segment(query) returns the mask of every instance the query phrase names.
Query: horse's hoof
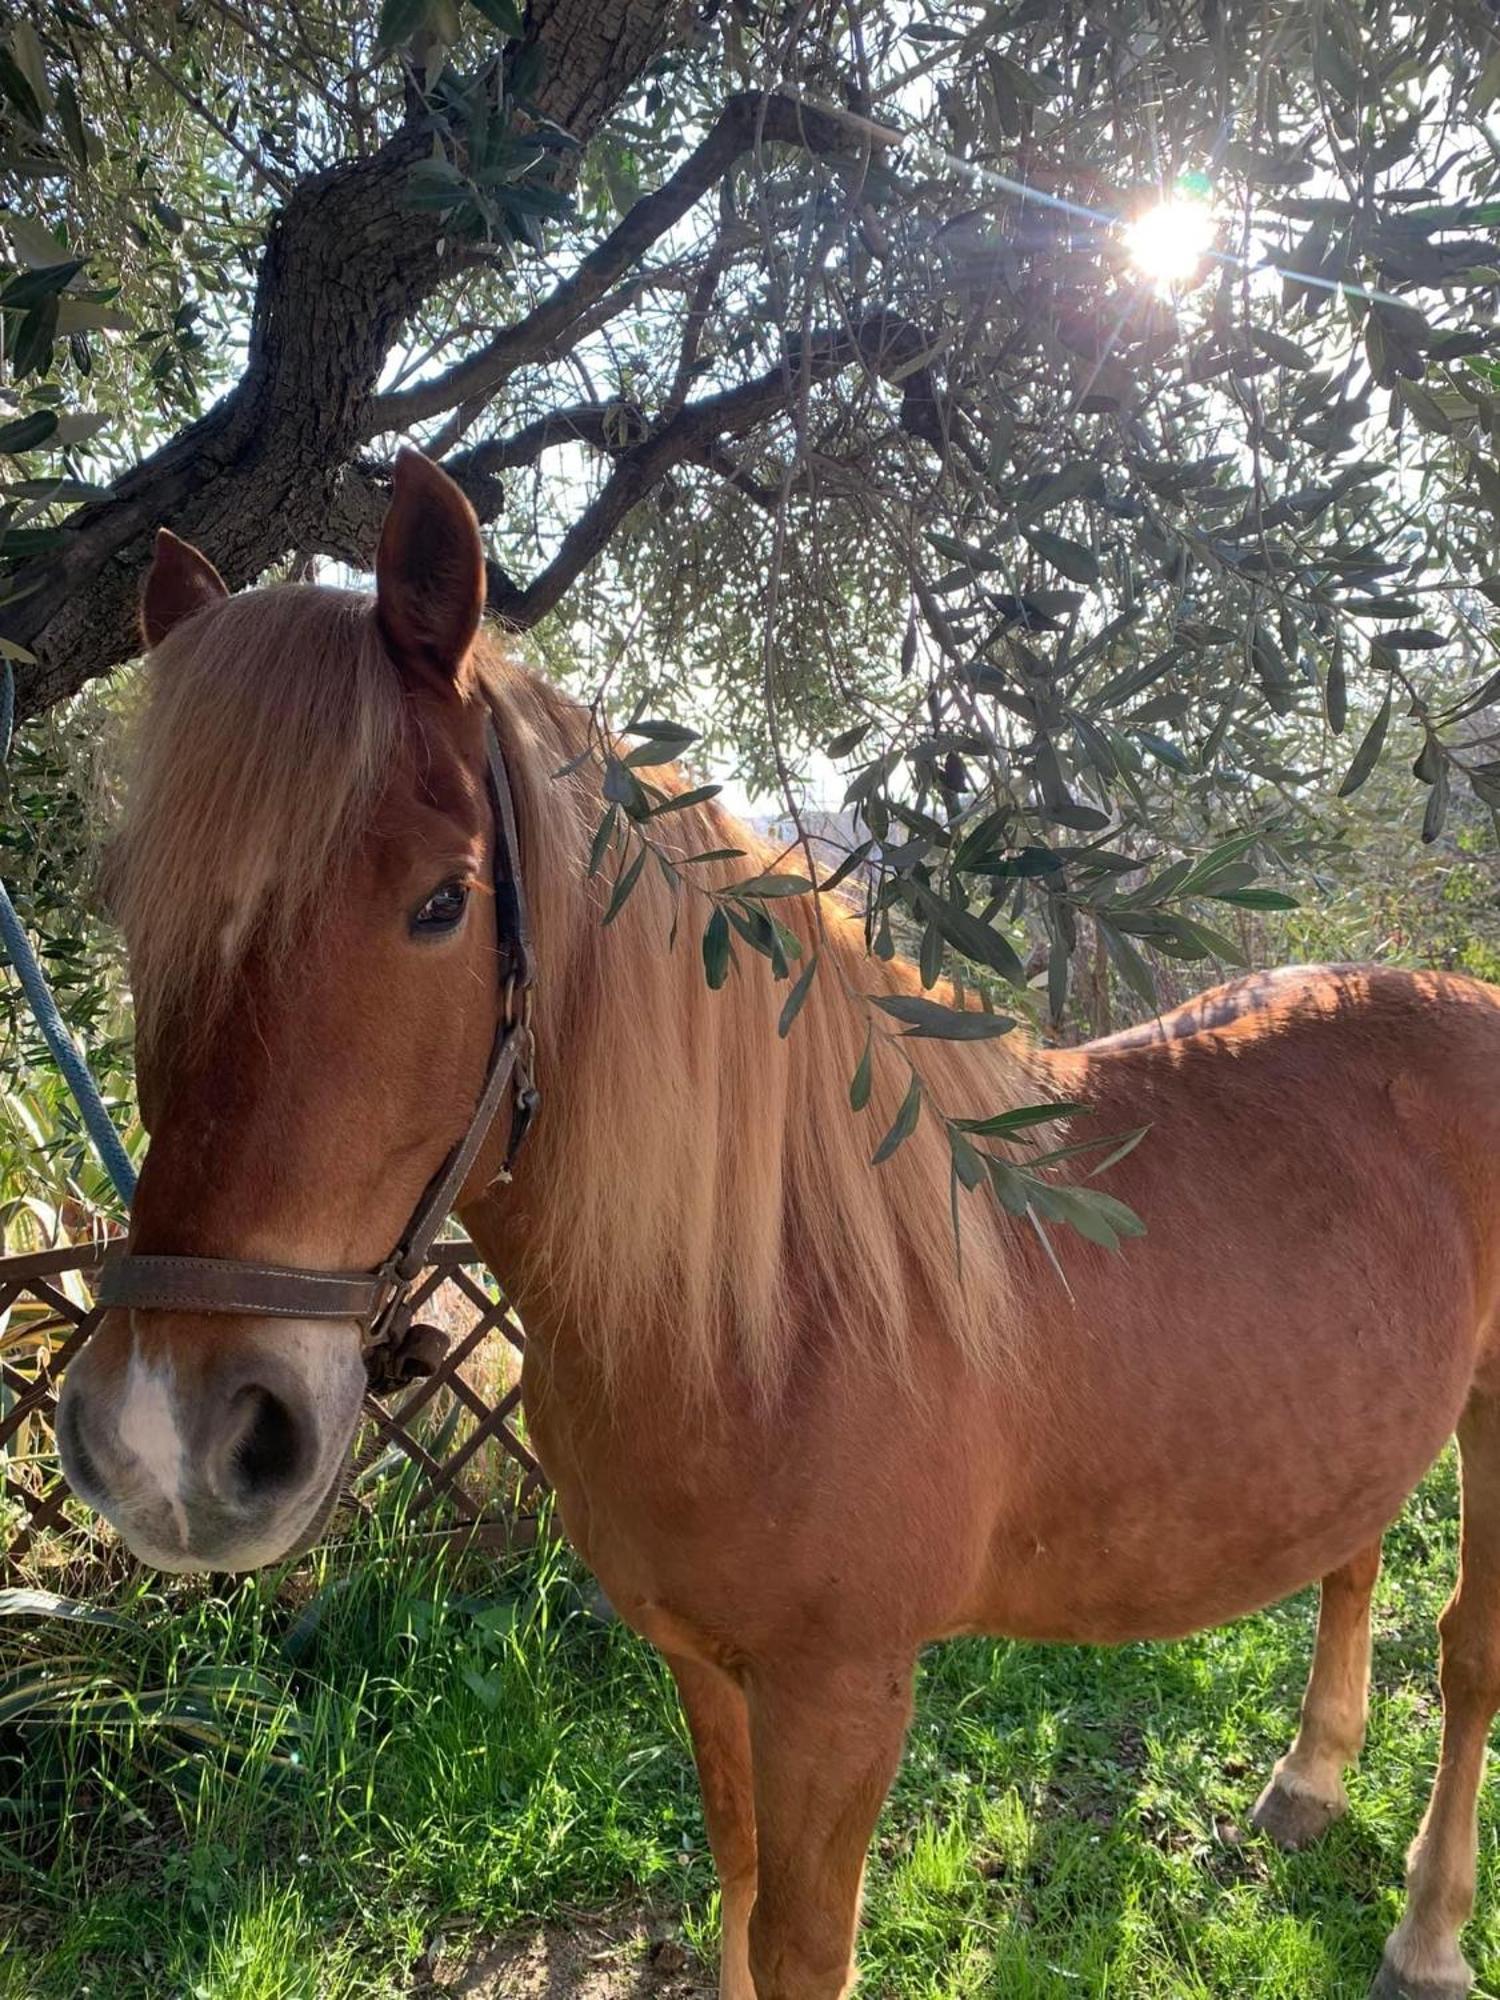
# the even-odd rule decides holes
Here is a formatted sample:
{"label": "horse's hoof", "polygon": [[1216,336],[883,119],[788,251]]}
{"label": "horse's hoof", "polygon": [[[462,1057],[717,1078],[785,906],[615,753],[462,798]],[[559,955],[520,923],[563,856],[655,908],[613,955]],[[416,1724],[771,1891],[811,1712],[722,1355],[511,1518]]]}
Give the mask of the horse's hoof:
{"label": "horse's hoof", "polygon": [[1472,1974],[1455,1979],[1418,1979],[1404,1976],[1387,1956],[1383,1957],[1381,1967],[1370,1990],[1369,2000],[1469,2000],[1472,1984]]}
{"label": "horse's hoof", "polygon": [[1262,1792],[1251,1814],[1251,1822],[1283,1850],[1295,1851],[1319,1839],[1347,1809],[1344,1799],[1328,1800],[1307,1791],[1289,1789],[1274,1776]]}

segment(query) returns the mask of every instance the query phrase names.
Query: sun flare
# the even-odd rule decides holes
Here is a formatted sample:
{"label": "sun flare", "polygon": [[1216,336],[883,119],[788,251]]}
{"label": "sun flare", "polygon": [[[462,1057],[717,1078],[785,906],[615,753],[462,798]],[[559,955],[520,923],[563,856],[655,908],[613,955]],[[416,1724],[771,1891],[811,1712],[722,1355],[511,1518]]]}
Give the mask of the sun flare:
{"label": "sun flare", "polygon": [[1125,239],[1128,258],[1140,274],[1164,290],[1193,280],[1215,239],[1215,222],[1211,209],[1202,201],[1171,196],[1137,216],[1126,226]]}

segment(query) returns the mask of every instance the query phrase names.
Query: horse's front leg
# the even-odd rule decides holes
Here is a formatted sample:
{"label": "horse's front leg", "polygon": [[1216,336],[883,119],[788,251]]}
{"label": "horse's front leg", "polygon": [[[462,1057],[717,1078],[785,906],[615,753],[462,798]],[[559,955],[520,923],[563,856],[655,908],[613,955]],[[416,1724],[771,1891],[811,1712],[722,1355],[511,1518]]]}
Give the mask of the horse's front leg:
{"label": "horse's front leg", "polygon": [[911,1709],[914,1661],[909,1657],[883,1662],[788,1661],[750,1673],[747,1683],[758,1851],[756,1896],[749,1924],[749,1959],[756,2000],[835,2000],[852,1985],[854,1941],[866,1853],[876,1818],[898,1764]]}
{"label": "horse's front leg", "polygon": [[720,2000],[756,2000],[749,1969],[748,1927],[756,1890],[756,1837],[748,1718],[744,1693],[734,1680],[716,1668],[682,1656],[667,1655],[689,1725],[700,1783],[706,1825],[721,1887],[721,1945]]}

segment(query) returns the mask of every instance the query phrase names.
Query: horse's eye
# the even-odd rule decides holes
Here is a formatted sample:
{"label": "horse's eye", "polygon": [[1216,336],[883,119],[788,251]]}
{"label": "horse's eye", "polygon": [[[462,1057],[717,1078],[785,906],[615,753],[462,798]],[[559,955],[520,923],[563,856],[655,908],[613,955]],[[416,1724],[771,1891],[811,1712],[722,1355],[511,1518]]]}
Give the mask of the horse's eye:
{"label": "horse's eye", "polygon": [[461,922],[467,906],[468,890],[464,882],[453,880],[440,885],[416,912],[411,921],[411,932],[417,936],[431,937],[454,931]]}

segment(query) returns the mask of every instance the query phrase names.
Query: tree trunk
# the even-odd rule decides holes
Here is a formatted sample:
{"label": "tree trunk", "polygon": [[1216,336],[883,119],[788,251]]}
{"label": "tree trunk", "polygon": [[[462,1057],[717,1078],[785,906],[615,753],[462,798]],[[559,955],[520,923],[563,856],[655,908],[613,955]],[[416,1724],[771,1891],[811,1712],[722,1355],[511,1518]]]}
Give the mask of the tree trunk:
{"label": "tree trunk", "polygon": [[[21,571],[0,628],[37,657],[16,669],[19,714],[41,711],[138,652],[136,602],[157,526],[166,525],[205,549],[232,589],[249,585],[292,548],[318,545],[341,503],[340,488],[390,348],[407,318],[456,268],[456,251],[443,243],[443,219],[406,201],[407,175],[429,142],[405,130],[373,154],[311,176],[292,192],[271,229],[259,271],[246,374],[216,406],[115,483],[109,496],[72,516],[65,546]],[[528,30],[548,54],[537,102],[544,113],[584,142],[664,46],[682,13],[679,0],[531,0]]]}

